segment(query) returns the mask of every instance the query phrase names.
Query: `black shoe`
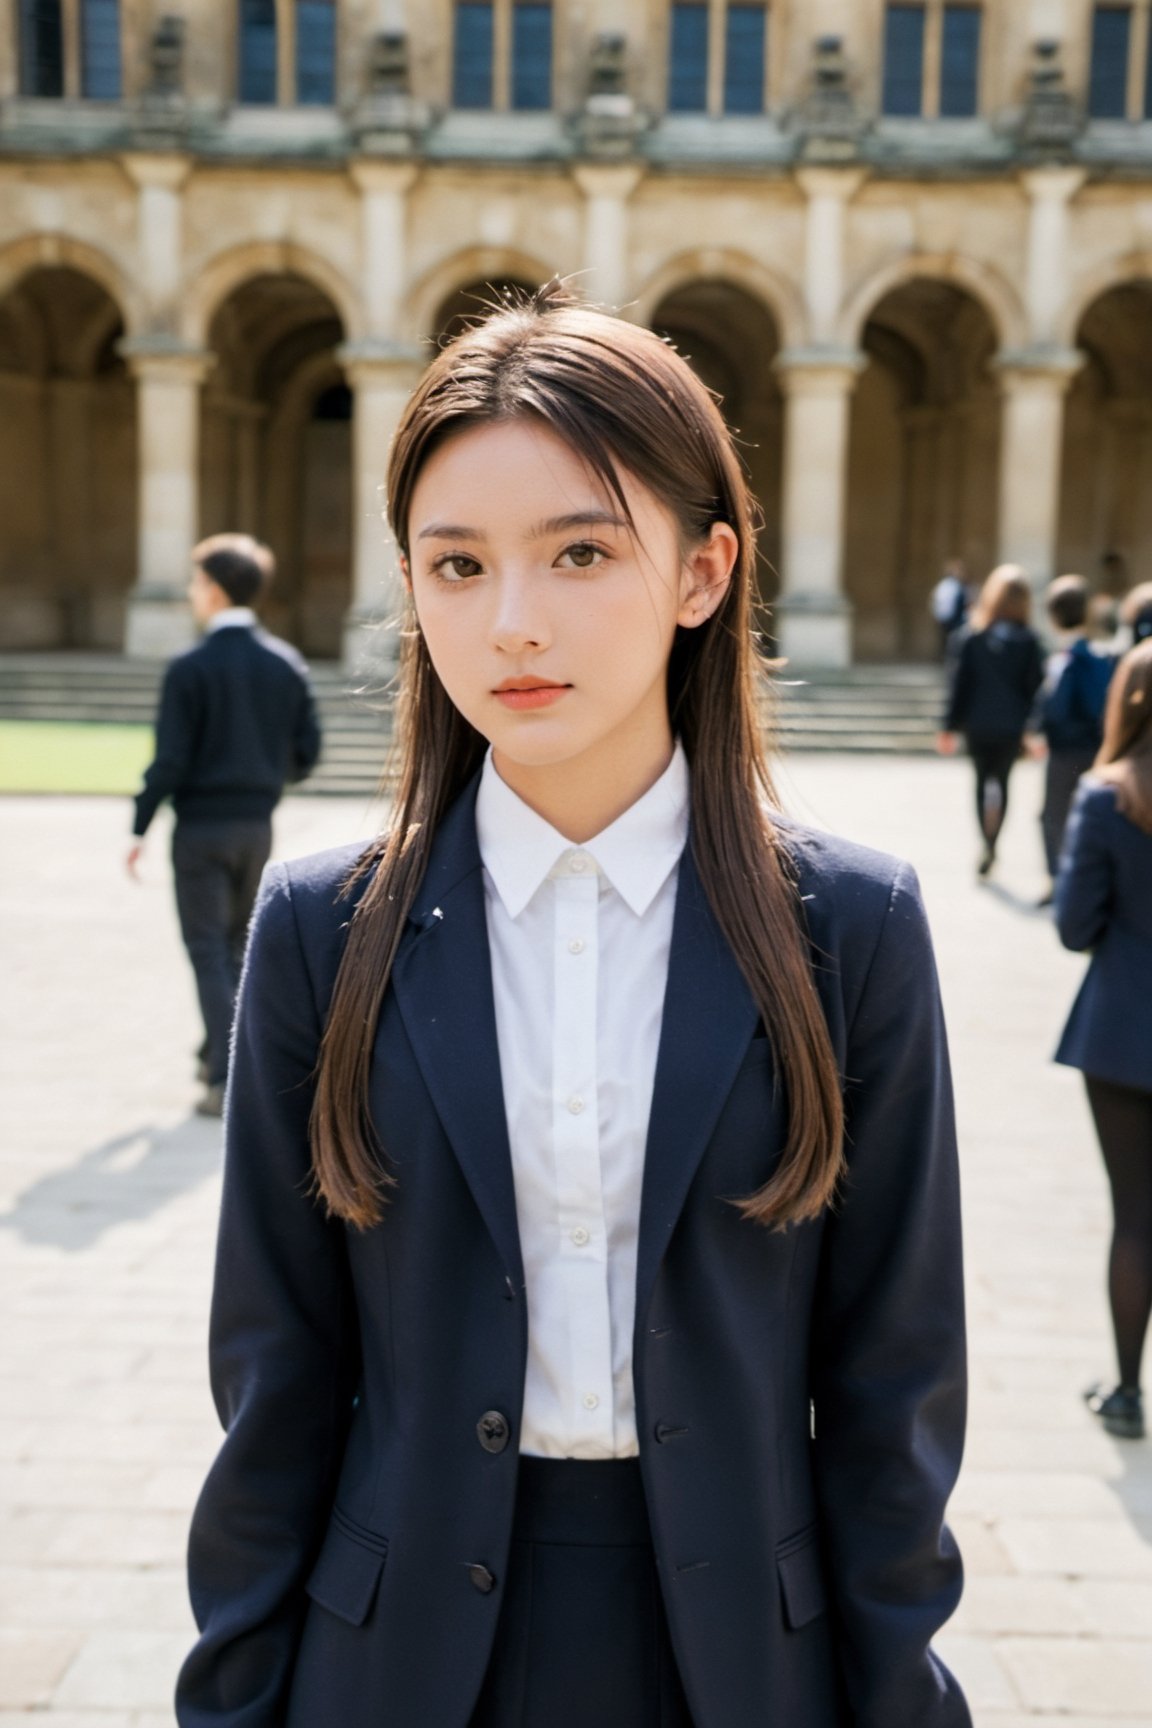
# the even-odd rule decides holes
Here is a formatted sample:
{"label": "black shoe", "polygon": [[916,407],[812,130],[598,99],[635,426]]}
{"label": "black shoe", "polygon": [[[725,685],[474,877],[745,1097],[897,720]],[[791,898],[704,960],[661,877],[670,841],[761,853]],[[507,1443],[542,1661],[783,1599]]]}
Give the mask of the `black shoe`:
{"label": "black shoe", "polygon": [[1107,1394],[1099,1384],[1088,1389],[1084,1396],[1090,1410],[1099,1417],[1106,1432],[1116,1437],[1130,1439],[1142,1439],[1146,1432],[1140,1388],[1117,1387]]}
{"label": "black shoe", "polygon": [[206,1059],[201,1058],[197,1060],[196,1069],[196,1078],[202,1085],[209,1085],[209,1080],[210,1070],[209,1065]]}
{"label": "black shoe", "polygon": [[1052,907],[1054,903],[1054,893],[1051,887],[1036,901],[1036,909],[1046,909]]}
{"label": "black shoe", "polygon": [[996,858],[995,848],[991,845],[986,845],[977,867],[977,873],[980,878],[986,878],[992,870]]}

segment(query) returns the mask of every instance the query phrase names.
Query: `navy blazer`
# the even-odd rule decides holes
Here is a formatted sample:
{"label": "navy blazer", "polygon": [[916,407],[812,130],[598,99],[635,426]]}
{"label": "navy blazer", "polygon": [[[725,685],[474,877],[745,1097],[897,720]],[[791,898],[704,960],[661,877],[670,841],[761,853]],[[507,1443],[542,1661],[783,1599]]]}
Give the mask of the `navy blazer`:
{"label": "navy blazer", "polygon": [[[915,879],[908,866],[825,835],[790,829],[823,1006],[846,1085],[850,1172],[840,1204],[817,1221],[774,1232],[743,1219],[731,1201],[763,1185],[780,1154],[785,1123],[772,1052],[745,981],[716,925],[688,850],[682,860],[644,1171],[633,1366],[641,1465],[672,1638],[696,1728],[970,1728],[960,1688],[928,1646],[961,1595],[961,1562],[942,1515],[959,1467],[965,1411],[964,1325],[956,1148],[946,1044],[930,941]],[[466,1728],[490,1655],[508,1562],[527,1345],[526,1305],[495,1020],[473,786],[444,819],[377,1025],[371,1111],[398,1183],[381,1225],[359,1233],[329,1218],[309,1194],[308,1122],[313,1070],[350,908],[336,893],[356,855],[352,848],[269,868],[255,917],[235,1030],[211,1348],[213,1390],[227,1436],[196,1507],[190,1541],[190,1592],[201,1635],[179,1678],[176,1715],[183,1728]],[[507,1418],[512,1444],[494,1454],[477,1429],[492,1410]]]}
{"label": "navy blazer", "polygon": [[947,732],[961,732],[978,741],[1021,738],[1026,729],[1035,697],[1044,679],[1044,660],[1038,636],[1027,626],[1000,620],[983,629],[965,634],[954,666],[943,728]]}
{"label": "navy blazer", "polygon": [[1152,836],[1118,811],[1114,786],[1086,777],[1078,791],[1066,831],[1055,894],[1056,927],[1065,946],[1075,951],[1093,949],[1092,959],[1060,1041],[1055,1060],[1103,1080],[1152,1092]]}

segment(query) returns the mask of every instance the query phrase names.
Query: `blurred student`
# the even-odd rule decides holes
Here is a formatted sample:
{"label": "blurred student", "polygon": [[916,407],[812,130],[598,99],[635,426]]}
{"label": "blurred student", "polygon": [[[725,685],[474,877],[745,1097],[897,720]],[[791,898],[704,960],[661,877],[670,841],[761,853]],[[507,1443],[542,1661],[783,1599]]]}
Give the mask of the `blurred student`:
{"label": "blurred student", "polygon": [[999,836],[1007,813],[1009,776],[1021,750],[1031,710],[1044,676],[1044,661],[1039,639],[1030,626],[1031,592],[1023,570],[1012,564],[994,569],[984,582],[972,613],[970,628],[961,641],[952,676],[948,703],[937,747],[943,755],[955,753],[958,734],[963,734],[975,768],[977,818],[983,842],[977,873],[985,878],[994,865]]}
{"label": "blurred student", "polygon": [[1145,1431],[1140,1378],[1142,1356],[1152,1307],[1152,762],[1152,640],[1143,641],[1120,661],[1109,694],[1103,743],[1092,772],[1084,779],[1071,814],[1055,895],[1057,929],[1066,948],[1092,951],[1091,961],[1054,1059],[1082,1070],[1110,1185],[1114,1217],[1107,1278],[1120,1381],[1111,1391],[1096,1386],[1085,1396],[1107,1431],[1120,1438],[1141,1438]]}
{"label": "blurred student", "polygon": [[971,599],[964,563],[954,557],[946,562],[941,577],[934,587],[930,597],[930,608],[938,630],[939,659],[946,662],[957,635],[967,622]]}
{"label": "blurred student", "polygon": [[1152,581],[1135,586],[1125,598],[1121,613],[1121,622],[1130,633],[1131,645],[1135,645],[1152,637]]}
{"label": "blurred student", "polygon": [[[1079,779],[1092,765],[1101,746],[1108,689],[1116,662],[1113,656],[1089,642],[1087,632],[1089,586],[1079,575],[1064,575],[1049,585],[1045,607],[1056,638],[1056,649],[1049,659],[1032,726],[1046,741],[1045,793],[1041,824],[1049,882],[1055,881],[1065,826]],[[1042,904],[1051,903],[1051,887]]]}
{"label": "blurred student", "polygon": [[194,547],[188,599],[204,639],[168,664],[161,691],[154,757],[135,802],[134,840],[126,860],[135,877],[146,831],[161,801],[171,797],[176,817],[171,848],[181,933],[194,971],[205,1032],[199,1055],[199,1076],[206,1088],[195,1109],[206,1116],[222,1115],[232,1016],[247,929],[262,871],[271,851],[271,816],[287,782],[304,779],[319,758],[320,730],[304,661],[294,648],[260,628],[253,604],[275,573],[271,550],[245,534],[220,534]]}

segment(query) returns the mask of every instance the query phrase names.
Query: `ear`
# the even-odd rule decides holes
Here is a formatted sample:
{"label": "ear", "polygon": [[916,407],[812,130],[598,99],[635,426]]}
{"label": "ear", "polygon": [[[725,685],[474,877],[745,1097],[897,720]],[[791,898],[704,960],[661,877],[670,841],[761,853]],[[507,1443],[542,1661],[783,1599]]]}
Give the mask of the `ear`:
{"label": "ear", "polygon": [[412,583],[408,557],[401,552],[398,557],[398,564],[401,577],[408,594],[412,596]]}
{"label": "ear", "polygon": [[683,628],[696,628],[708,620],[720,606],[729,588],[732,573],[739,555],[739,543],[736,533],[728,523],[718,522],[712,525],[708,538],[692,549],[685,558],[681,576],[681,603],[676,622]]}

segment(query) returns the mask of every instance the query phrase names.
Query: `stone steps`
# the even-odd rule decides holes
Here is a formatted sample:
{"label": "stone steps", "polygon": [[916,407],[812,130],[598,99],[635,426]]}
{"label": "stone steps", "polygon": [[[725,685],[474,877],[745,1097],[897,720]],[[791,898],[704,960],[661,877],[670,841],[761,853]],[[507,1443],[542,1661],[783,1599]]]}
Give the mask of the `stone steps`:
{"label": "stone steps", "polygon": [[[804,673],[792,668],[775,683],[774,735],[786,750],[876,754],[925,754],[931,752],[941,704],[941,669],[909,665],[875,665]],[[129,660],[116,655],[0,654],[0,719],[150,724],[153,720],[162,667],[158,663]],[[377,788],[387,755],[390,729],[385,696],[366,680],[353,689],[347,673],[339,665],[319,664],[311,669],[325,733],[324,757],[315,774],[299,790],[317,793],[371,795]]]}

